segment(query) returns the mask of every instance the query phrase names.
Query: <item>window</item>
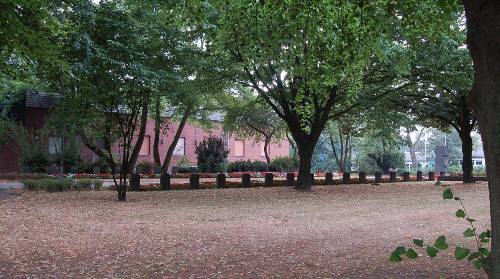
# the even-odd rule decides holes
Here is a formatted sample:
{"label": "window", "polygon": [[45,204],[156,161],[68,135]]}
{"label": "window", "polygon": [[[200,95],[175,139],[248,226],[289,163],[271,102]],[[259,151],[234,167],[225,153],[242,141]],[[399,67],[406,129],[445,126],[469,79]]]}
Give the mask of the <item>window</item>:
{"label": "window", "polygon": [[141,147],[141,149],[139,155],[150,155],[150,137],[151,136],[147,135],[145,137],[144,135],[143,143]]}
{"label": "window", "polygon": [[51,135],[48,139],[48,153],[52,155],[58,154],[62,153],[62,146],[63,142],[62,137],[52,136]]}
{"label": "window", "polygon": [[178,141],[174,150],[174,151],[173,155],[177,156],[181,156],[185,155],[185,137],[180,137]]}
{"label": "window", "polygon": [[242,140],[235,140],[234,155],[236,156],[243,157],[244,155],[244,141]]}
{"label": "window", "polygon": [[[265,144],[264,142],[260,142],[260,156],[265,156]],[[268,146],[268,154],[271,152],[269,152],[270,150],[270,146]]]}
{"label": "window", "polygon": [[476,160],[475,163],[475,165],[482,165],[483,161],[482,163],[482,160]]}

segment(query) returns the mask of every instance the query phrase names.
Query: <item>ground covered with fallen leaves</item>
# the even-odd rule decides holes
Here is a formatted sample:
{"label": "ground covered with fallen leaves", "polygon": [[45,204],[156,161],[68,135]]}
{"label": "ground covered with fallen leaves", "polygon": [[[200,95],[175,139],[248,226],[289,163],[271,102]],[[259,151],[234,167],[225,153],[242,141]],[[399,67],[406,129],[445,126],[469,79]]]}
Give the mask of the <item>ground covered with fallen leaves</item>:
{"label": "ground covered with fallen leaves", "polygon": [[[308,193],[285,187],[129,193],[129,201],[125,203],[115,201],[116,193],[110,190],[98,191],[52,193],[15,190],[21,194],[0,196],[0,278],[299,278],[440,278],[484,278],[483,274],[472,267],[465,261],[456,262],[451,251],[439,255],[434,259],[422,258],[395,264],[387,262],[391,251],[400,244],[409,245],[412,238],[434,239],[444,233],[450,243],[464,243],[472,248],[473,243],[463,240],[462,233],[466,228],[465,221],[454,216],[458,204],[454,201],[444,201],[441,194],[443,189],[429,182],[369,185],[318,186]],[[464,186],[453,182],[453,190],[464,199],[470,216],[478,220],[479,227],[488,226],[489,211],[487,186],[484,182]]]}

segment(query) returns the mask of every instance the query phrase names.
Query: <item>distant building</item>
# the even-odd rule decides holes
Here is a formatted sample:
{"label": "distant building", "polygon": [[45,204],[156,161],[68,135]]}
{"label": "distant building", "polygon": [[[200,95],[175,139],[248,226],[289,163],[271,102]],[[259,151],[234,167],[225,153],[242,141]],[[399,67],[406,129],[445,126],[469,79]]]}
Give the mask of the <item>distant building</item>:
{"label": "distant building", "polygon": [[[195,166],[197,162],[195,151],[197,144],[207,137],[215,137],[222,138],[229,152],[228,161],[251,160],[265,161],[264,142],[251,139],[236,137],[225,134],[221,127],[222,115],[214,112],[209,118],[213,123],[213,128],[209,130],[187,123],[182,132],[174,153],[171,164],[173,167],[182,157],[188,160]],[[49,109],[54,105],[55,101],[53,96],[43,93],[27,92],[23,101],[16,106],[14,114],[17,121],[36,134],[38,130],[42,128],[49,113]],[[0,146],[0,173],[7,173],[22,172],[22,167],[20,163],[21,153],[20,148],[16,142],[11,142]],[[153,162],[154,120],[150,119],[147,123],[146,135],[137,162],[149,161]],[[44,146],[47,154],[54,154],[68,139],[62,138],[56,135],[50,135],[44,138],[34,136],[39,145]],[[271,158],[289,156],[289,143],[286,139],[276,143],[272,143],[269,148]],[[160,157],[163,159],[173,139],[174,132],[161,134],[159,147]],[[80,143],[80,156],[83,161],[92,162],[99,159],[97,155]],[[178,123],[171,123],[170,130],[176,131]]]}

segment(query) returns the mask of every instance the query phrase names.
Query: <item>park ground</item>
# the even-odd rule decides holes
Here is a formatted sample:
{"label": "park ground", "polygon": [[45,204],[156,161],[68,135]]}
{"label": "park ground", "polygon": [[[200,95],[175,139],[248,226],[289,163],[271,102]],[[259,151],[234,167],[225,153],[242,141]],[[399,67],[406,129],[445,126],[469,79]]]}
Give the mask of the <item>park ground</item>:
{"label": "park ground", "polygon": [[[409,245],[413,237],[429,239],[445,234],[451,243],[464,243],[462,233],[466,227],[464,221],[453,216],[458,206],[455,201],[443,201],[441,194],[443,189],[428,182],[374,185],[315,186],[311,192],[302,192],[287,187],[149,192],[132,192],[127,203],[116,202],[116,193],[108,190],[52,193],[18,190],[9,190],[20,195],[0,195],[0,278],[336,278],[472,278],[485,278],[483,274],[472,267],[465,261],[458,262],[453,258],[452,251],[441,254],[435,259],[421,258],[415,261],[406,260],[401,263],[389,263],[388,258],[392,250],[400,244]],[[487,186],[484,182],[467,185],[451,183],[453,190],[464,199],[470,215],[477,220],[480,228],[488,226],[489,207]],[[465,246],[472,246],[473,242],[465,242]]]}

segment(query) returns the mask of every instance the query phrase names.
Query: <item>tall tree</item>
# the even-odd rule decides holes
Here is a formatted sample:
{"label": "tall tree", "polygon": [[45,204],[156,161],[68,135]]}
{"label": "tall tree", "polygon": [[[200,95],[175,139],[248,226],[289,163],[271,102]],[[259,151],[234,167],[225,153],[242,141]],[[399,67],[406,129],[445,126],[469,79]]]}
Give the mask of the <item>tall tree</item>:
{"label": "tall tree", "polygon": [[458,26],[454,26],[454,34],[432,41],[416,42],[412,46],[415,50],[415,57],[411,64],[411,70],[405,78],[413,81],[413,85],[397,97],[397,105],[403,109],[407,109],[427,125],[443,129],[451,127],[457,131],[462,141],[463,162],[462,166],[464,183],[473,182],[472,169],[472,159],[473,143],[471,134],[476,127],[476,119],[471,110],[467,96],[472,84],[472,64],[467,50],[463,48],[464,33]]}
{"label": "tall tree", "polygon": [[64,20],[73,24],[66,47],[66,55],[71,67],[71,78],[63,85],[64,101],[59,108],[61,119],[66,120],[69,125],[77,126],[82,142],[110,165],[118,194],[118,200],[126,201],[127,175],[131,173],[137,160],[144,138],[149,111],[149,102],[157,91],[161,75],[152,68],[152,61],[160,60],[163,54],[151,46],[155,43],[150,40],[161,24],[156,25],[157,29],[153,29],[146,19],[154,13],[143,12],[136,6],[120,1],[107,1],[96,4],[84,2],[65,8]]}
{"label": "tall tree", "polygon": [[239,83],[251,88],[285,121],[297,147],[300,159],[298,188],[310,189],[310,182],[311,161],[314,148],[328,120],[343,114],[358,104],[363,71],[370,62],[371,56],[384,53],[379,51],[385,20],[393,15],[388,13],[384,1],[357,1],[346,3],[341,1],[337,3],[310,1],[275,2],[271,1],[239,1],[229,5],[222,1],[210,1],[208,5],[201,5],[206,11],[211,28],[207,32],[210,36],[208,47],[215,49],[219,61],[224,62],[224,68],[217,69],[225,77],[229,77]]}
{"label": "tall tree", "polygon": [[490,260],[487,270],[490,278],[500,278],[500,138],[500,115],[498,111],[500,103],[500,54],[500,23],[500,2],[492,0],[464,0],[467,29],[467,42],[474,64],[474,82],[471,97],[471,104],[478,121],[480,134],[481,134],[485,153],[489,186],[492,241]]}

